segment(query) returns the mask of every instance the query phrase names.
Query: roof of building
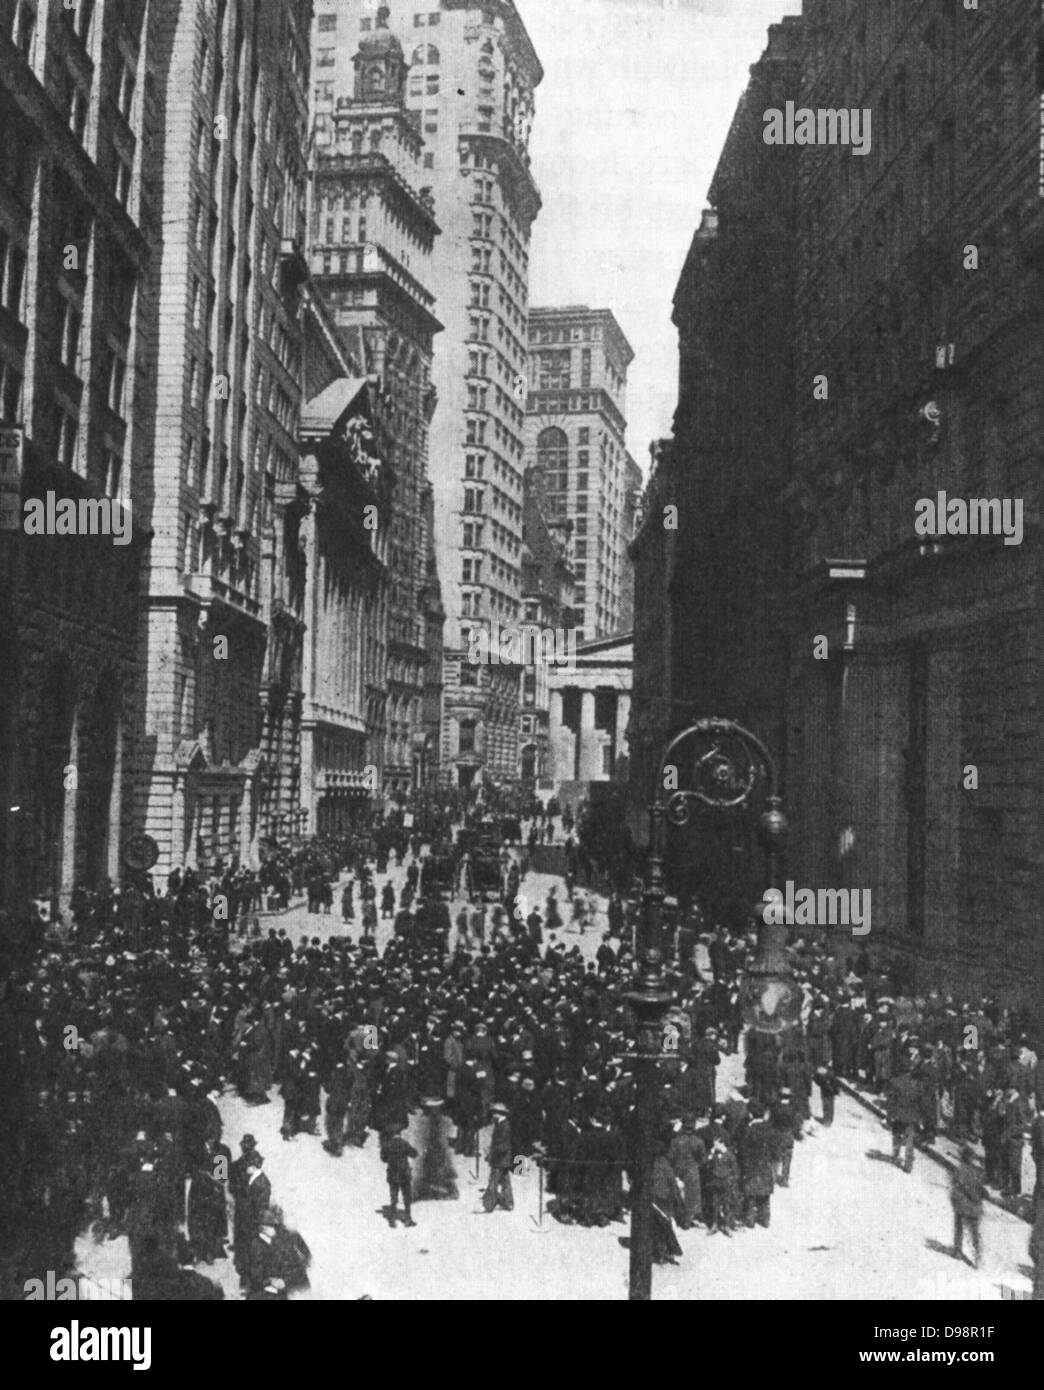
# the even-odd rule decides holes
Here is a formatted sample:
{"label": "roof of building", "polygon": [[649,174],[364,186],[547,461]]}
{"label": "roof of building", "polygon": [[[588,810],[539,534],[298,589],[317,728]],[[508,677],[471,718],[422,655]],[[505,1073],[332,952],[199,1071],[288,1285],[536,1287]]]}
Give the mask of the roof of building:
{"label": "roof of building", "polygon": [[377,13],[374,30],[362,36],[359,45],[359,52],[367,57],[378,56],[388,52],[396,52],[402,56],[403,51],[400,41],[387,25],[391,10],[386,6],[381,6]]}

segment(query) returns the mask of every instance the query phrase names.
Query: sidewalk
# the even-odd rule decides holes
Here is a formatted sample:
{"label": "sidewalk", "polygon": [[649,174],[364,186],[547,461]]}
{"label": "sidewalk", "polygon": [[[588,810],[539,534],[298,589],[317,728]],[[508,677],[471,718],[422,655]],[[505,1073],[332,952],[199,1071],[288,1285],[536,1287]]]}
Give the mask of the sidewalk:
{"label": "sidewalk", "polygon": [[[1015,1204],[1002,1196],[995,1188],[986,1187],[985,1197],[991,1204],[1028,1223],[1031,1219],[1032,1200],[1030,1196],[1035,1178],[1032,1160],[1028,1151],[1028,1146],[1024,1145],[1023,1156],[1022,1194]],[[916,1143],[916,1149],[952,1173],[958,1167],[960,1150],[966,1142],[982,1160],[983,1155],[982,1142],[973,1140],[958,1141],[947,1135],[939,1134],[930,1145],[919,1139]],[[885,1123],[887,1119],[885,1106],[876,1095],[860,1088],[846,1079],[838,1077],[842,1090]]]}

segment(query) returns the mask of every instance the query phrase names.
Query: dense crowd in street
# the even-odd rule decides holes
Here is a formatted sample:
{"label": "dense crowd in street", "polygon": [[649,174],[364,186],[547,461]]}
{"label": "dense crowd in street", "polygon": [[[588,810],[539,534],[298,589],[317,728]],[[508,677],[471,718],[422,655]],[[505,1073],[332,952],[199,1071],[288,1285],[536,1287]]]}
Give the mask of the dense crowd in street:
{"label": "dense crowd in street", "polygon": [[[280,1299],[307,1284],[308,1248],[283,1222],[254,1137],[243,1135],[234,1160],[214,1101],[230,1085],[250,1104],[282,1103],[282,1136],[315,1135],[332,1160],[374,1140],[388,1171],[388,1221],[414,1224],[412,1201],[418,1178],[438,1195],[457,1195],[443,1133],[461,1159],[486,1156],[485,1213],[513,1206],[512,1177],[530,1163],[543,1167],[550,1215],[567,1224],[602,1227],[624,1219],[634,1185],[637,1142],[628,991],[634,967],[626,905],[613,894],[595,960],[566,943],[557,893],[538,906],[525,896],[523,854],[501,849],[501,901],[460,908],[424,895],[420,835],[399,824],[390,836],[332,837],[274,856],[256,875],[231,866],[205,878],[186,870],[171,876],[165,893],[129,912],[126,892],[78,896],[74,931],[25,941],[5,983],[2,1013],[15,1079],[5,1098],[10,1173],[5,1218],[24,1255],[15,1280],[72,1267],[74,1238],[86,1227],[129,1238],[136,1297],[221,1296],[201,1270],[232,1248],[246,1298]],[[665,1040],[653,1176],[654,1258],[662,1263],[682,1256],[678,1231],[732,1232],[770,1223],[772,1196],[790,1183],[794,1153],[813,1123],[830,1124],[841,1079],[884,1095],[896,1159],[910,1171],[915,1137],[931,1141],[946,1116],[957,1138],[984,1142],[987,1182],[1015,1201],[1027,1133],[1037,1167],[1035,1241],[1040,1244],[1044,1061],[1031,1048],[1030,1023],[986,1000],[968,1003],[935,993],[913,999],[864,954],[842,960],[821,943],[796,941],[789,952],[804,998],[801,1023],[780,1037],[744,1033],[739,984],[754,941],[715,927],[692,950],[694,933],[680,933]],[[293,942],[282,927],[257,928],[250,918],[267,886],[307,891],[309,911],[328,914],[341,871],[349,872],[338,905],[344,934]],[[975,1151],[967,1147],[953,1206],[978,1239]],[[745,1049],[746,1084],[718,1095],[722,1056]],[[418,1154],[405,1135],[420,1106],[433,1115],[431,1149]],[[570,871],[565,902],[580,901],[573,925],[595,925]],[[406,867],[401,891],[375,882],[390,860]],[[394,929],[382,952],[375,941],[377,905]],[[449,808],[465,825],[475,811]]]}

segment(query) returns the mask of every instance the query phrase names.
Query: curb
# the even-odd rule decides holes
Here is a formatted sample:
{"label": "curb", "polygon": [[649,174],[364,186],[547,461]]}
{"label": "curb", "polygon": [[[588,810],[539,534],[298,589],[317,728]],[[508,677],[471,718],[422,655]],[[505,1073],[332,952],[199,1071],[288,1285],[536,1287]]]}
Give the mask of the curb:
{"label": "curb", "polygon": [[[869,1098],[845,1079],[838,1077],[842,1090],[882,1120],[887,1122],[886,1110],[879,1103]],[[952,1173],[956,1170],[957,1164],[939,1149],[915,1140],[915,1149]],[[1013,1211],[1002,1199],[994,1196],[986,1189],[984,1193],[984,1200],[992,1205],[1026,1223],[1032,1224],[1017,1211]]]}

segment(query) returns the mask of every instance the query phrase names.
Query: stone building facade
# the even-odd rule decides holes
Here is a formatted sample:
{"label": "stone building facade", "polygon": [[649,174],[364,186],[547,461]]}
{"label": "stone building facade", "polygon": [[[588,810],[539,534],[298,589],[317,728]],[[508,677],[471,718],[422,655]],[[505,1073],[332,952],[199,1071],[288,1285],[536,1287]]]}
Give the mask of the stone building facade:
{"label": "stone building facade", "polygon": [[[796,871],[808,882],[873,890],[873,944],[899,952],[913,976],[1039,999],[1044,967],[1039,911],[1044,865],[1040,827],[1042,735],[1039,713],[1042,660],[1040,439],[1044,430],[1040,321],[1044,292],[1040,6],[1023,0],[978,9],[937,5],[837,7],[810,0],[804,12],[804,105],[872,109],[873,154],[855,159],[848,150],[800,152],[800,235],[796,305],[794,476],[790,514],[802,580],[790,669],[789,756]],[[1000,534],[922,536],[915,527],[918,502],[949,498],[1021,499],[1026,519],[1021,543],[1008,545]],[[830,398],[815,399],[813,382],[825,376]],[[816,637],[828,638],[829,657],[816,660]]]}
{"label": "stone building facade", "polygon": [[437,556],[446,616],[441,774],[457,786],[518,776],[519,674],[507,666],[471,665],[466,659],[472,630],[519,621],[523,496],[523,441],[530,230],[541,203],[531,172],[527,146],[542,69],[515,5],[508,0],[472,5],[469,0],[445,0],[424,10],[407,0],[374,9],[318,0],[314,28],[316,101],[335,103],[353,91],[360,39],[386,31],[397,35],[408,63],[406,106],[417,118],[424,143],[421,160],[442,232],[432,253],[430,286],[443,324],[432,369],[439,402],[431,425],[430,460]]}
{"label": "stone building facade", "polygon": [[562,801],[575,807],[590,794],[591,784],[626,781],[629,764],[628,728],[630,723],[633,662],[633,640],[630,632],[580,644],[571,670],[564,671],[552,666],[548,672],[550,705],[549,732],[552,781]]}
{"label": "stone building facade", "polygon": [[598,638],[619,630],[630,576],[626,547],[631,537],[624,525],[634,481],[626,446],[626,379],[633,352],[611,311],[577,307],[532,309],[527,333],[530,349],[526,423],[526,464],[545,473],[548,514],[571,519],[574,531],[575,599],[580,640]]}
{"label": "stone building facade", "polygon": [[[871,952],[896,957],[912,981],[1039,1000],[1044,958],[1036,911],[1044,878],[1039,822],[1041,767],[1040,475],[1034,455],[1044,424],[1039,322],[1044,285],[1039,5],[1020,0],[994,7],[806,2],[803,16],[775,29],[737,114],[675,306],[682,332],[682,385],[675,439],[668,447],[683,498],[672,589],[669,693],[684,714],[738,715],[763,734],[782,766],[790,836],[786,874],[804,886],[871,890]],[[791,100],[797,108],[870,111],[873,137],[868,158],[841,143],[823,148],[765,146],[762,114]],[[638,538],[636,715],[664,674],[665,649],[648,516]],[[972,534],[950,507],[952,529],[927,530],[918,518],[946,501],[982,499],[983,534]],[[1022,533],[1003,536],[1003,503],[1023,507]],[[732,566],[707,533],[717,519],[738,559]]]}
{"label": "stone building facade", "polygon": [[710,204],[696,232],[675,293],[673,319],[679,334],[679,402],[674,421],[674,451],[684,465],[678,497],[677,544],[671,583],[674,609],[673,724],[693,714],[735,718],[759,736],[781,761],[785,750],[785,678],[788,660],[790,531],[781,521],[779,496],[790,480],[792,466],[794,246],[796,230],[796,162],[802,151],[764,144],[764,110],[782,107],[795,90],[800,74],[800,20],[791,19],[770,28],[769,41],[737,109],[710,188]]}
{"label": "stone building facade", "polygon": [[526,784],[553,785],[550,730],[551,674],[555,666],[567,669],[576,646],[576,615],[573,607],[572,524],[566,517],[547,517],[543,475],[534,468],[527,470],[524,508],[522,574],[522,617],[520,632],[540,635],[522,648],[519,778]]}
{"label": "stone building facade", "polygon": [[395,479],[390,467],[384,396],[376,379],[340,377],[307,402],[303,410],[301,486],[308,503],[300,528],[306,575],[304,678],[304,708],[302,724],[302,819],[308,830],[321,834],[341,832],[365,822],[384,782],[383,755],[388,684],[389,529],[379,523],[389,512]]}
{"label": "stone building facade", "polygon": [[[158,249],[159,211],[148,176],[147,154],[159,131],[150,72],[155,40],[141,7],[101,1],[5,0],[0,5],[0,444],[3,457],[3,528],[0,532],[0,891],[4,905],[20,909],[31,895],[65,909],[74,885],[119,878],[122,849],[131,831],[130,771],[138,751],[136,642],[138,594],[150,522],[142,494],[152,454],[146,414],[153,387],[152,367],[141,347],[147,336],[150,264]],[[24,505],[51,497],[53,534],[28,534]],[[60,501],[76,504],[76,524],[67,535],[56,516]]]}
{"label": "stone building facade", "polygon": [[297,831],[293,798],[300,691],[292,691],[296,636],[288,629],[285,609],[274,620],[276,657],[268,644],[275,593],[270,576],[284,564],[274,552],[287,541],[278,506],[296,483],[302,380],[308,52],[310,5],[304,0],[223,2],[212,6],[159,7],[155,17],[159,82],[154,178],[164,230],[163,256],[154,261],[150,290],[157,307],[153,357],[156,381],[154,463],[145,516],[153,534],[140,644],[148,694],[145,703],[135,816],[161,847],[160,871],[185,861],[207,867],[223,859],[255,860],[262,840]]}
{"label": "stone building facade", "polygon": [[678,540],[677,526],[667,524],[672,518],[671,508],[678,508],[682,485],[682,472],[673,442],[661,440],[651,445],[649,475],[634,517],[634,535],[628,550],[634,573],[634,618],[630,717],[627,732],[629,748],[629,797],[637,811],[651,799],[651,786],[647,783],[657,765],[669,731],[677,725],[671,694],[674,664],[676,615],[671,590]]}
{"label": "stone building facade", "polygon": [[[435,776],[439,749],[425,716],[426,691],[440,684],[441,656],[429,655],[426,604],[430,552],[434,549],[428,473],[428,435],[436,399],[431,373],[434,338],[441,329],[429,288],[432,253],[439,230],[421,165],[422,142],[417,116],[406,108],[406,62],[399,39],[383,26],[360,37],[351,94],[313,99],[314,155],[311,204],[310,261],[315,284],[332,311],[345,344],[360,356],[366,372],[379,376],[394,405],[387,415],[389,459],[396,478],[389,517],[383,518],[389,571],[387,692],[384,747],[370,754],[382,767],[382,791],[386,797],[402,796]],[[436,660],[436,669],[429,677],[428,660]]]}

